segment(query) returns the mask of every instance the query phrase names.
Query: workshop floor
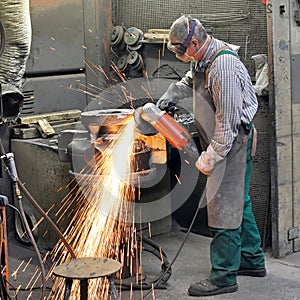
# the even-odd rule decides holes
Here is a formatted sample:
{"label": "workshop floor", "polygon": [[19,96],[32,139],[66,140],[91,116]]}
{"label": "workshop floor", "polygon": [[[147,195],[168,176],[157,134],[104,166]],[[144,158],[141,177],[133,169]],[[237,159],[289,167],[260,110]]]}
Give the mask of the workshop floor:
{"label": "workshop floor", "polygon": [[[204,298],[206,299],[235,299],[250,300],[254,299],[258,300],[279,299],[300,300],[300,252],[288,256],[282,259],[273,259],[267,251],[266,256],[267,276],[263,278],[238,277],[239,290],[235,293]],[[210,266],[209,255],[209,246],[210,238],[191,233],[188,238],[180,254],[176,260],[172,268],[172,275],[168,281],[166,289],[155,289],[155,299],[174,299],[178,300],[189,299],[194,299],[188,295],[187,290],[190,284],[200,280],[206,278],[209,273]],[[36,283],[30,282],[33,274],[37,270],[38,266],[37,259],[32,247],[25,246],[17,242],[13,237],[8,237],[10,298],[20,300],[31,299],[36,300],[40,299],[41,290],[39,286],[40,284],[40,278]],[[174,228],[169,232],[153,237],[153,241],[162,247],[167,256],[169,263],[173,260],[181,244],[185,237],[185,233],[179,228]],[[143,260],[144,262],[143,267],[146,278],[153,278],[160,270],[160,261],[149,253],[145,253]],[[152,293],[144,297],[149,292],[137,290],[132,293],[129,291],[122,291],[118,299],[154,299]],[[21,286],[17,298],[15,298],[13,289]],[[27,289],[27,285],[37,287],[30,293]],[[47,270],[51,267],[51,261],[44,263]],[[50,279],[47,283],[47,291],[48,293],[52,283]]]}

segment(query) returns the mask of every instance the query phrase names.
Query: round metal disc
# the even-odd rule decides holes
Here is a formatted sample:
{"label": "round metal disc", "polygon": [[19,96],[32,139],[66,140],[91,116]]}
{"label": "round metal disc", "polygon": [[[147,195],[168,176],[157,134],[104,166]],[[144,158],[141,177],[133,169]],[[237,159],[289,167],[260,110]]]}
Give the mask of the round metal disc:
{"label": "round metal disc", "polygon": [[140,49],[143,45],[142,43],[138,42],[137,44],[133,46],[127,45],[127,49],[129,52],[132,51],[136,51]]}
{"label": "round metal disc", "polygon": [[128,63],[127,62],[127,56],[125,53],[124,56],[123,54],[117,62],[117,66],[120,71],[124,71],[126,68]]}
{"label": "round metal disc", "polygon": [[134,112],[132,109],[121,109],[115,108],[117,109],[111,109],[95,110],[83,112],[81,114],[81,120],[84,125],[88,128],[88,125],[92,124],[96,124],[100,126],[113,125],[124,125],[128,123],[132,117]]}
{"label": "round metal disc", "polygon": [[57,276],[65,278],[80,279],[98,278],[99,277],[111,275],[117,272],[122,267],[121,263],[115,260],[107,258],[84,257],[75,259],[74,259],[66,263],[59,265],[54,269],[53,274]]}
{"label": "round metal disc", "polygon": [[136,51],[131,51],[128,56],[127,59],[128,64],[133,65],[136,63],[138,63],[140,56],[139,58],[139,53]]}
{"label": "round metal disc", "polygon": [[122,41],[124,33],[123,27],[121,26],[115,26],[112,28],[111,35],[111,42],[112,46],[116,46],[117,45]]}
{"label": "round metal disc", "polygon": [[136,129],[142,134],[148,136],[156,135],[158,132],[150,123],[144,120],[141,116],[141,114],[143,107],[138,107],[134,112],[134,118],[136,125]]}
{"label": "round metal disc", "polygon": [[133,45],[137,43],[139,40],[141,35],[141,31],[138,28],[134,27],[130,27],[132,28],[129,28],[125,31],[124,38],[125,43],[129,45]]}

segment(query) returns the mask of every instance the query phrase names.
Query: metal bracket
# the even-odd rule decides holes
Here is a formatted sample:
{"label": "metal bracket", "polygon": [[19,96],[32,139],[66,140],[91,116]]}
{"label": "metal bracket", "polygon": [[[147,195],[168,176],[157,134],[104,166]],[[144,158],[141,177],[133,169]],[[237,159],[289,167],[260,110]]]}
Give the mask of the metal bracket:
{"label": "metal bracket", "polygon": [[295,239],[299,237],[299,227],[291,227],[293,228],[289,228],[288,231],[288,239],[289,241]]}

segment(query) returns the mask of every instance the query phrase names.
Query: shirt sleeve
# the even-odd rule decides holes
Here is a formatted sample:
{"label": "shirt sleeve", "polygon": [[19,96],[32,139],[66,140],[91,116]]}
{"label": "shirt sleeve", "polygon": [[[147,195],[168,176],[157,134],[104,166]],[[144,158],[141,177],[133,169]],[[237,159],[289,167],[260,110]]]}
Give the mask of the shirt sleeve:
{"label": "shirt sleeve", "polygon": [[221,156],[225,157],[231,148],[234,140],[238,133],[238,129],[241,123],[242,108],[243,98],[242,100],[241,84],[233,68],[225,68],[220,70],[214,71],[210,75],[211,82],[210,90],[211,88],[212,98],[216,109],[215,116],[215,129],[211,144],[215,151]]}

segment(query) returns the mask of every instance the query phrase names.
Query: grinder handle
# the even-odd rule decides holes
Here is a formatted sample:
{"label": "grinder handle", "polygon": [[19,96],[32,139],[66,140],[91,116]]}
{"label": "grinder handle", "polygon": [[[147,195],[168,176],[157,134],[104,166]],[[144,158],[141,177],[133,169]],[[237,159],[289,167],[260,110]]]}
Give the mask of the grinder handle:
{"label": "grinder handle", "polygon": [[153,127],[169,141],[175,148],[182,149],[187,146],[187,145],[191,139],[191,138],[188,132],[177,122],[167,113],[166,113],[161,117],[156,121],[157,122],[152,123]]}

